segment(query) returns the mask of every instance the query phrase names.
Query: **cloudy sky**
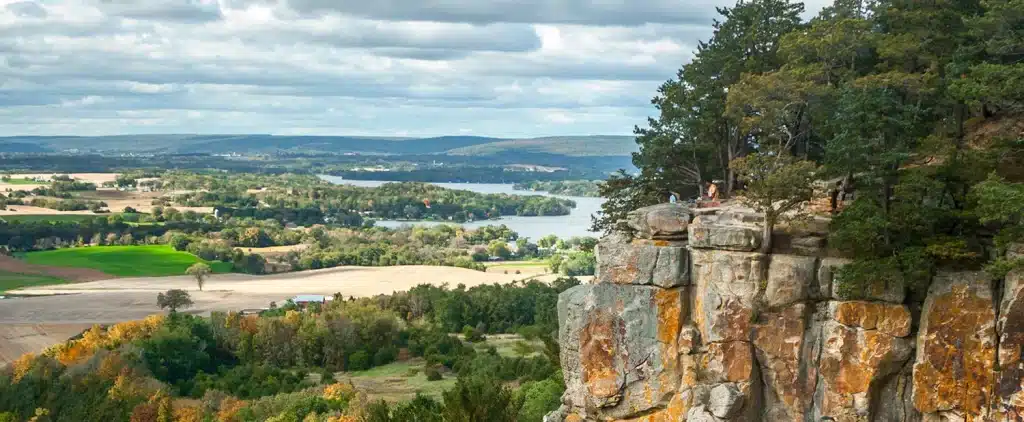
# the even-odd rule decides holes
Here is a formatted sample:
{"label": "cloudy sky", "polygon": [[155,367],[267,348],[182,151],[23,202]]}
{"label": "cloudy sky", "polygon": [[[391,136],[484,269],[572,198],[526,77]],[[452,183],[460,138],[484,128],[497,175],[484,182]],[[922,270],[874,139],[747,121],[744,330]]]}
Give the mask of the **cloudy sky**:
{"label": "cloudy sky", "polygon": [[[253,133],[338,135],[436,136],[462,134],[507,137],[628,133],[654,111],[649,102],[659,84],[670,77],[691,56],[696,40],[708,37],[715,6],[735,3],[725,0],[0,0],[0,135],[91,135],[141,133]],[[809,11],[819,10],[822,0],[808,2]]]}

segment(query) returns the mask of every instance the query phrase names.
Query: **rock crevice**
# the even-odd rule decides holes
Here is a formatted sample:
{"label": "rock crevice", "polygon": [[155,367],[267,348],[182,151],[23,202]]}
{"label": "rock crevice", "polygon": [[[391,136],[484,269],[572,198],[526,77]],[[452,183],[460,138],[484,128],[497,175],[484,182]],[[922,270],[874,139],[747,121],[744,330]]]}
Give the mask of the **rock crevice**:
{"label": "rock crevice", "polygon": [[886,286],[857,294],[866,300],[851,300],[847,286],[838,285],[834,272],[850,261],[830,256],[824,241],[828,225],[820,221],[807,228],[774,235],[787,238],[782,250],[767,254],[757,252],[762,242],[761,217],[743,209],[691,210],[677,204],[664,204],[631,212],[627,225],[633,232],[608,235],[598,243],[598,270],[594,282],[568,290],[559,297],[561,360],[567,388],[561,409],[546,416],[545,421],[707,421],[712,422],[753,421],[1024,421],[1024,271],[1013,272],[999,286],[978,272],[949,272],[937,274],[924,302],[908,307],[902,287]]}

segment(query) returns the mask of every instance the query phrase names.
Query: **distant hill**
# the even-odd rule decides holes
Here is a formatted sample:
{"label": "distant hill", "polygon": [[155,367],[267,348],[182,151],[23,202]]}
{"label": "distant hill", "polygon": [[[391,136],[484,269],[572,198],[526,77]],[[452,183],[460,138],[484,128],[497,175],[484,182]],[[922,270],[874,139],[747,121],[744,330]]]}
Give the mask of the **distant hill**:
{"label": "distant hill", "polygon": [[278,152],[386,154],[443,154],[475,156],[480,155],[549,154],[569,156],[627,156],[637,148],[631,136],[578,136],[513,139],[467,136],[447,136],[427,138],[363,137],[351,136],[309,136],[241,135],[160,134],[156,135],[78,136],[28,136],[0,137],[0,152],[65,152],[183,154],[273,153]]}
{"label": "distant hill", "polygon": [[453,149],[447,152],[453,155],[494,155],[511,152],[520,153],[545,153],[572,156],[628,156],[638,148],[632,136],[565,136],[563,137],[549,137],[509,140],[499,140]]}

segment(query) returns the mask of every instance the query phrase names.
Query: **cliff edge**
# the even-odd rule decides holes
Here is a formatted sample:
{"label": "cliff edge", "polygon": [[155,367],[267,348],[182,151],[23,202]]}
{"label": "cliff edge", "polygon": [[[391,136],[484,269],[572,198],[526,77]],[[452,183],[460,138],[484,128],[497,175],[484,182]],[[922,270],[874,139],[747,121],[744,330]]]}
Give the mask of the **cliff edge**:
{"label": "cliff edge", "polygon": [[741,208],[690,209],[678,204],[664,204],[633,211],[627,220],[632,233],[614,233],[603,238],[598,245],[598,268],[594,283],[578,286],[561,294],[558,305],[561,364],[567,388],[559,410],[548,415],[544,422],[613,421],[688,422],[759,421],[1024,421],[1024,273],[1014,272],[998,282],[980,272],[942,272],[936,275],[923,304],[909,301],[901,287],[880,286],[857,295],[868,300],[849,300],[833,272],[848,261],[828,256],[826,243],[828,220],[816,220],[802,227],[776,230],[773,254],[760,254],[762,218]]}

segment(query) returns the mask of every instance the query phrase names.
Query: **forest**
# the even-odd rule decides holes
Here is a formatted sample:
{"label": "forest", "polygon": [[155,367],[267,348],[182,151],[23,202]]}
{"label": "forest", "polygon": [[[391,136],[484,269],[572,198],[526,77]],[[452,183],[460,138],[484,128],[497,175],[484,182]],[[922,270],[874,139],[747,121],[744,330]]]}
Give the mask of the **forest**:
{"label": "forest", "polygon": [[[422,285],[407,292],[356,300],[338,296],[327,304],[302,310],[291,302],[257,316],[216,312],[207,319],[177,312],[92,329],[37,356],[27,354],[0,371],[0,421],[26,420],[237,421],[479,421],[535,421],[558,404],[563,387],[558,367],[557,346],[550,336],[557,326],[555,304],[559,293],[579,283],[574,279],[560,279],[549,285],[537,282],[450,288]],[[424,395],[403,404],[370,400],[347,384],[333,381],[334,372],[363,370],[409,357],[425,358],[431,373],[456,375],[458,382],[437,401]],[[504,357],[492,349],[481,352],[448,333],[465,331],[467,343],[493,333],[515,333],[545,340],[546,350],[528,357]]]}
{"label": "forest", "polygon": [[711,38],[700,43],[692,61],[682,66],[675,78],[664,83],[652,101],[659,113],[635,131],[640,149],[632,158],[640,174],[618,173],[605,182],[600,193],[608,198],[594,228],[611,231],[628,210],[662,201],[672,192],[690,198],[702,192],[703,184],[718,179],[725,198],[734,194],[764,213],[770,225],[818,193],[829,198],[833,218],[829,245],[855,262],[840,273],[852,287],[894,282],[921,294],[937,268],[987,268],[996,275],[1017,264],[994,258],[1010,242],[1024,240],[1024,171],[1024,2],[1016,0],[837,0],[808,22],[801,21],[804,5],[781,0],[756,0],[721,9]]}

